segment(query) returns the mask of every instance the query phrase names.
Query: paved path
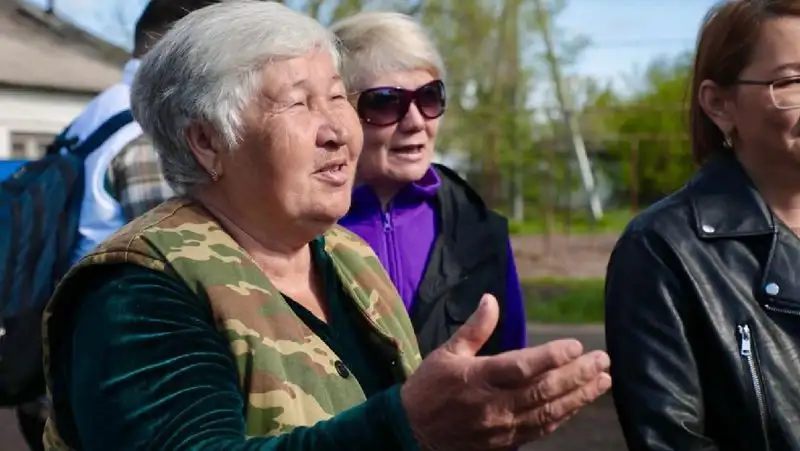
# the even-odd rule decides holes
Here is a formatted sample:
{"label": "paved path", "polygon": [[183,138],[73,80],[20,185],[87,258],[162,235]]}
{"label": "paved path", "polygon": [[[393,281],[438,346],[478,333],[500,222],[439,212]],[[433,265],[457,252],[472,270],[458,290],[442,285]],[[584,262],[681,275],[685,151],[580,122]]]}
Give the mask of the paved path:
{"label": "paved path", "polygon": [[528,337],[529,345],[533,346],[557,339],[564,338],[576,338],[582,342],[587,350],[600,349],[605,349],[604,329],[602,325],[563,325],[541,324],[528,324]]}
{"label": "paved path", "polygon": [[[624,451],[625,447],[621,438],[610,399],[605,397],[579,414],[551,436],[532,445],[524,447],[523,451]],[[574,337],[582,341],[587,349],[604,349],[603,326],[572,326],[530,325],[529,330],[529,343],[534,346],[557,338]],[[0,451],[27,451],[17,432],[16,419],[10,411],[0,409]]]}

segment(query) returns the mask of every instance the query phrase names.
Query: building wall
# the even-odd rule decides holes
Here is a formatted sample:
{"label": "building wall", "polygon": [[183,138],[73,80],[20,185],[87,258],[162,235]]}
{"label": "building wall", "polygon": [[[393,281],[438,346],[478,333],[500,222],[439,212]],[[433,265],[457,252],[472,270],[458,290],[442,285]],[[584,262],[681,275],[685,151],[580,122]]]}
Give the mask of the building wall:
{"label": "building wall", "polygon": [[36,158],[41,155],[42,148],[80,113],[93,96],[32,90],[0,88],[0,159],[22,158],[29,159]]}

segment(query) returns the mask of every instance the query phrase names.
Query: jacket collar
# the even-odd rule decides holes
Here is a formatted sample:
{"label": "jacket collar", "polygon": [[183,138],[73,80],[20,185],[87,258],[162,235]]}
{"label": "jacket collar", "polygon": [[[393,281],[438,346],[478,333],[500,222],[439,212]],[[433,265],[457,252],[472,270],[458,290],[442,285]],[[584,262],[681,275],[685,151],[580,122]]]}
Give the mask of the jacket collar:
{"label": "jacket collar", "polygon": [[700,238],[718,238],[751,236],[775,233],[776,228],[775,219],[740,163],[731,155],[721,155],[710,160],[689,183],[688,189],[695,221],[696,232]]}
{"label": "jacket collar", "polygon": [[[391,201],[391,207],[395,210],[402,210],[413,209],[435,197],[442,183],[439,175],[431,165],[419,181],[408,184],[397,193]],[[369,184],[360,184],[355,187],[352,194],[351,206],[347,216],[371,216],[382,210],[378,196]]]}

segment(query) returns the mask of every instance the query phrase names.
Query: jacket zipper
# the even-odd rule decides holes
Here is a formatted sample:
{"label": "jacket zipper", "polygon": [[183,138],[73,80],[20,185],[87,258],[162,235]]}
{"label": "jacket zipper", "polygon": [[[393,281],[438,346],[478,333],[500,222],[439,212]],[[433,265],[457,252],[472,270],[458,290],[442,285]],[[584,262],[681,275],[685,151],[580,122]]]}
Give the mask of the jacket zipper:
{"label": "jacket zipper", "polygon": [[758,370],[754,352],[754,343],[749,325],[748,324],[738,325],[738,330],[740,338],[740,356],[744,359],[750,378],[758,405],[759,415],[761,422],[761,429],[763,437],[765,451],[769,451],[770,447],[767,429],[767,414],[765,398],[762,384]]}
{"label": "jacket zipper", "polygon": [[785,308],[777,307],[767,304],[763,306],[768,310],[778,313],[786,314],[796,316],[800,316],[800,312],[799,312],[795,310]]}
{"label": "jacket zipper", "polygon": [[395,245],[393,226],[390,210],[388,210],[382,213],[382,218],[384,234],[384,240],[386,247],[387,256],[386,260],[388,266],[387,270],[394,284],[399,288],[400,281],[398,271],[398,266]]}

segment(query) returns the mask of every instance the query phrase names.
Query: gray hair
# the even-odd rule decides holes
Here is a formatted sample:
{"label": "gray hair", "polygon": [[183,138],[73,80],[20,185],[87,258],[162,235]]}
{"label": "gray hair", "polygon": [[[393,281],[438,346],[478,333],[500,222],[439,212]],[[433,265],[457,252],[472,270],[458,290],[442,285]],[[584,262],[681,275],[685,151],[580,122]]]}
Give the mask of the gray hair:
{"label": "gray hair", "polygon": [[390,72],[416,70],[426,70],[436,78],[445,79],[445,69],[443,60],[432,40],[423,27],[407,15],[395,12],[363,12],[344,19],[331,26],[331,30],[337,35],[345,51],[342,72],[343,79],[350,90],[364,89],[368,79]]}
{"label": "gray hair", "polygon": [[341,60],[338,44],[333,33],[311,18],[273,1],[233,0],[196,10],[177,22],[145,56],[137,73],[131,91],[132,115],[151,138],[160,155],[166,180],[179,193],[185,193],[194,186],[206,184],[211,179],[193,155],[185,135],[188,125],[199,122],[211,125],[225,142],[230,152],[240,143],[242,122],[241,115],[262,87],[263,81],[260,74],[264,66],[272,62],[300,56],[316,50],[328,51],[338,69]]}

